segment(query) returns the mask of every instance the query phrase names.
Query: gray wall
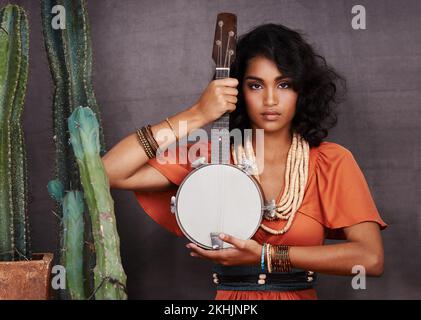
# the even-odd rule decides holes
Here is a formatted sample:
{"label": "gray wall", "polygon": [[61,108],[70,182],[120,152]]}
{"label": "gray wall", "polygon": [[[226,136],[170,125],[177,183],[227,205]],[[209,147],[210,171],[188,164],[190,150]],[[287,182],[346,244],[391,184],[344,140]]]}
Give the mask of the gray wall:
{"label": "gray wall", "polygon": [[[421,181],[420,166],[421,146],[419,132],[421,113],[419,106],[420,97],[421,45],[417,31],[421,30],[421,2],[417,0],[394,1],[390,0],[353,1],[336,0],[301,1],[293,0],[241,1],[186,1],[88,0],[94,51],[94,86],[102,114],[108,148],[137,128],[148,123],[153,124],[192,105],[210,80],[213,65],[210,56],[216,14],[224,10],[237,13],[240,34],[261,23],[276,22],[304,31],[309,40],[348,81],[348,99],[343,105],[339,123],[327,140],[340,143],[352,151],[366,177],[379,210],[390,227],[383,233],[386,259],[385,274],[381,279],[368,279],[367,290],[354,291],[351,287],[351,279],[346,277],[322,276],[319,286],[319,296],[323,299],[384,299],[421,298],[421,275],[420,240],[421,214],[420,203]],[[124,266],[128,276],[128,290],[131,299],[213,299],[214,291],[209,272],[210,263],[190,258],[184,246],[185,241],[168,233],[153,222],[137,204],[131,192],[113,191]],[[30,74],[25,116],[25,132],[29,161],[31,196],[30,218],[34,251],[54,251],[57,247],[57,220],[51,212],[53,205],[46,192],[46,184],[53,176],[53,154],[51,113],[52,85],[43,44],[38,0],[14,1],[28,9],[31,26]],[[356,31],[351,28],[351,7],[360,3],[367,8],[367,29]]]}

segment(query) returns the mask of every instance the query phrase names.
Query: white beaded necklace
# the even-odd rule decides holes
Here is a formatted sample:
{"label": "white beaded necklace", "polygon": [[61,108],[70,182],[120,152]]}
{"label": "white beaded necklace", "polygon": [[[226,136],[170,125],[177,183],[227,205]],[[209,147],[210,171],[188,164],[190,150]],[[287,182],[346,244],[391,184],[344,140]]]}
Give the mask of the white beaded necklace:
{"label": "white beaded necklace", "polygon": [[[273,220],[280,219],[287,220],[286,226],[279,230],[275,230],[261,223],[260,227],[264,230],[274,235],[281,235],[287,232],[291,226],[297,210],[303,201],[305,188],[308,178],[309,156],[309,143],[304,139],[298,133],[294,133],[291,145],[288,153],[284,180],[285,186],[282,196],[278,205],[274,205],[275,200],[270,200],[274,207],[271,215],[265,215],[265,220]],[[251,140],[250,135],[246,135],[245,149],[240,143],[236,151],[233,144],[231,150],[235,165],[247,163],[251,164],[251,171],[256,180],[260,183],[256,159]]]}

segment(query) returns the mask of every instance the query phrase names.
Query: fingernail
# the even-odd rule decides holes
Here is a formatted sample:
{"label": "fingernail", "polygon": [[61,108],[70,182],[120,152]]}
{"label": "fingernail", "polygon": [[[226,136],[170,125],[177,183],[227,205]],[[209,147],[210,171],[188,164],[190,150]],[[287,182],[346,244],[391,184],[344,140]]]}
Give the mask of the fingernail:
{"label": "fingernail", "polygon": [[221,239],[224,239],[225,237],[225,235],[223,234],[221,234],[219,235]]}
{"label": "fingernail", "polygon": [[186,248],[190,249],[190,245],[188,244],[187,243]]}

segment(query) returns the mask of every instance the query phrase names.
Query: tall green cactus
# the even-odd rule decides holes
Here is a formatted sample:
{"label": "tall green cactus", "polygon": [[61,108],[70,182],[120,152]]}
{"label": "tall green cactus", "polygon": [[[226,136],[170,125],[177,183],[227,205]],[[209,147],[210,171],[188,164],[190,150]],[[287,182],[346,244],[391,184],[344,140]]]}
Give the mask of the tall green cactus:
{"label": "tall green cactus", "polygon": [[[67,127],[67,120],[74,109],[81,105],[89,105],[95,112],[98,119],[100,119],[100,115],[93,89],[92,80],[92,52],[90,28],[88,20],[87,5],[85,0],[41,0],[41,11],[44,40],[51,72],[54,84],[53,111],[53,135],[56,148],[56,169],[55,176],[64,186],[65,190],[76,190],[81,188],[77,164],[69,142],[69,135]],[[85,279],[92,279],[92,269],[95,265],[95,259],[92,242],[91,221],[87,215],[85,227],[86,242],[85,259]],[[105,153],[105,145],[101,127],[99,128],[100,136],[101,153]],[[64,29],[54,29],[52,22],[57,19],[64,24]],[[93,290],[93,281],[86,281],[87,293]],[[59,203],[57,212],[62,216],[63,208]]]}
{"label": "tall green cactus", "polygon": [[30,257],[28,237],[27,202],[26,162],[22,118],[27,83],[28,69],[29,41],[28,20],[23,9],[15,5],[8,5],[0,10],[0,21],[1,25],[0,32],[0,260],[26,259]]}
{"label": "tall green cactus", "polygon": [[125,290],[126,284],[126,277],[121,263],[120,252],[120,243],[116,225],[114,210],[114,202],[111,196],[108,178],[105,172],[100,155],[99,132],[99,125],[94,113],[89,107],[79,107],[72,114],[68,121],[72,147],[79,167],[80,175],[85,197],[90,213],[96,253],[96,266],[94,270],[94,276],[96,292],[95,299],[127,299]]}
{"label": "tall green cactus", "polygon": [[[79,188],[79,175],[72,151],[68,143],[67,120],[74,109],[81,105],[89,105],[100,120],[100,115],[92,84],[92,52],[90,30],[86,5],[86,0],[41,0],[41,9],[44,39],[49,61],[50,69],[53,79],[55,88],[54,95],[53,118],[54,136],[56,147],[56,176],[63,184],[67,190]],[[53,29],[52,22],[56,16],[64,13],[65,20],[64,29]],[[105,152],[105,145],[101,127],[100,130],[101,153]],[[58,5],[65,10],[53,14],[53,8]]]}

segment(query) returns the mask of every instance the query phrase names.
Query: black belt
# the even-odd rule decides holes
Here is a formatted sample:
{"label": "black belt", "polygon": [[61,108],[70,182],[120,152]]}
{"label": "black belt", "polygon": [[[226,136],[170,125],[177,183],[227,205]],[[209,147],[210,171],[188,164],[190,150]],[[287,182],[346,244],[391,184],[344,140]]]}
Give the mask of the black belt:
{"label": "black belt", "polygon": [[229,266],[215,265],[214,270],[213,279],[215,284],[217,284],[217,290],[251,291],[291,291],[304,290],[313,288],[316,282],[316,274],[311,271],[306,271],[299,269],[294,269],[290,272],[286,273],[268,273],[262,272],[260,268],[256,266]]}

